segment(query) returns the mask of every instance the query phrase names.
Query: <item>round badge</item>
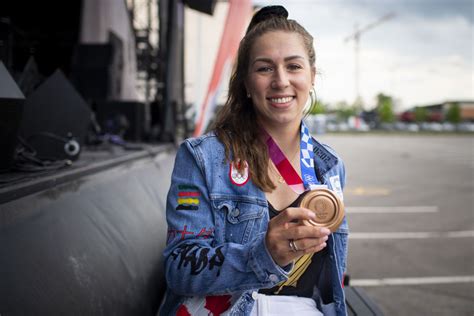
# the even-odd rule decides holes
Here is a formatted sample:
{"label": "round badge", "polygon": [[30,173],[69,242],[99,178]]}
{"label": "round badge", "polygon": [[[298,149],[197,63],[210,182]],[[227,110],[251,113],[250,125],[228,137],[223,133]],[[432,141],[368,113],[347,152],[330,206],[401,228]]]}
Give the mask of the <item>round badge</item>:
{"label": "round badge", "polygon": [[336,231],[340,224],[341,224],[344,217],[344,204],[334,192],[328,189],[315,189],[317,190],[308,191],[303,198],[300,204],[300,206],[308,209],[314,212],[317,217],[313,220],[304,220],[303,223],[309,226],[315,226],[326,227],[332,232]]}

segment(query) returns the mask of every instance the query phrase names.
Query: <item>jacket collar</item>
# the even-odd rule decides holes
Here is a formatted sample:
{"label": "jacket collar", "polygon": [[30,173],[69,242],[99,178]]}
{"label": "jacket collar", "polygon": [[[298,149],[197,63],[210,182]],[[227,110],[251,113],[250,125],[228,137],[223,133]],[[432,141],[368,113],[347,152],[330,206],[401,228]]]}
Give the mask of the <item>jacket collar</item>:
{"label": "jacket collar", "polygon": [[318,179],[323,183],[323,177],[325,173],[326,173],[338,163],[338,158],[333,154],[323,145],[317,141],[312,137],[313,145],[313,151],[315,155],[314,157],[315,163],[315,168]]}

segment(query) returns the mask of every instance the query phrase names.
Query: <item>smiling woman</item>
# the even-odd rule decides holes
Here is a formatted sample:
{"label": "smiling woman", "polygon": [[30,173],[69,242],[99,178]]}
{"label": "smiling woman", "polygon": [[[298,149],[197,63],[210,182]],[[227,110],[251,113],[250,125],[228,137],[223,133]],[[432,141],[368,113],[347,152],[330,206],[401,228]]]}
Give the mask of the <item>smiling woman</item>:
{"label": "smiling woman", "polygon": [[[312,211],[299,206],[305,195],[312,190],[326,190],[342,199],[342,192],[345,182],[345,172],[343,162],[331,149],[312,138],[302,120],[315,76],[315,56],[312,36],[296,21],[288,19],[288,12],[281,6],[264,7],[255,14],[240,45],[236,65],[230,81],[228,100],[216,120],[213,131],[198,138],[187,139],[180,147],[176,159],[167,204],[167,220],[170,233],[164,253],[166,260],[167,295],[160,313],[166,315],[276,315],[347,315],[342,281],[346,265],[348,228],[346,220],[332,228],[304,223],[315,223],[317,210]],[[184,193],[183,188],[192,188],[192,197]]]}
{"label": "smiling woman", "polygon": [[298,34],[282,31],[276,31],[264,34],[255,41],[250,54],[250,67],[248,76],[245,82],[246,89],[253,102],[260,125],[270,133],[287,128],[294,131],[298,129],[303,114],[303,110],[308,99],[310,90],[314,81],[315,69],[310,63],[302,39]]}

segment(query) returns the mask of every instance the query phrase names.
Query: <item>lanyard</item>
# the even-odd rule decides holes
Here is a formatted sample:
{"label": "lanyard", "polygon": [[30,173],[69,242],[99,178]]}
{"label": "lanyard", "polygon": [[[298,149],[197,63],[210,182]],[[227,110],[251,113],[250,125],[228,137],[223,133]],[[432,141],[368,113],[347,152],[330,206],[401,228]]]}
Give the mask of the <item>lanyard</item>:
{"label": "lanyard", "polygon": [[301,173],[302,177],[297,173],[282,151],[271,136],[265,131],[267,139],[266,142],[270,158],[285,181],[290,187],[294,191],[298,194],[302,194],[306,190],[311,188],[319,184],[314,169],[314,156],[312,139],[308,129],[305,124],[301,121],[300,136],[300,159]]}

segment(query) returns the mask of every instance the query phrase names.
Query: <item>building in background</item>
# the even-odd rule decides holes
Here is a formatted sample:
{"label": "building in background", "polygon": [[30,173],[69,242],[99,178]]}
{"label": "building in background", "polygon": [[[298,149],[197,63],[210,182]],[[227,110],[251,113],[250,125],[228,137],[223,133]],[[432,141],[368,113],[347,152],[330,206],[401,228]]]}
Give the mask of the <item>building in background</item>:
{"label": "building in background", "polygon": [[[420,106],[414,107],[400,114],[399,119],[403,122],[414,122],[419,121],[438,122],[449,121],[448,113],[452,107],[458,107],[459,111],[459,122],[474,122],[474,101],[464,100],[451,100],[442,103]],[[417,113],[423,113],[422,117],[417,117]]]}

